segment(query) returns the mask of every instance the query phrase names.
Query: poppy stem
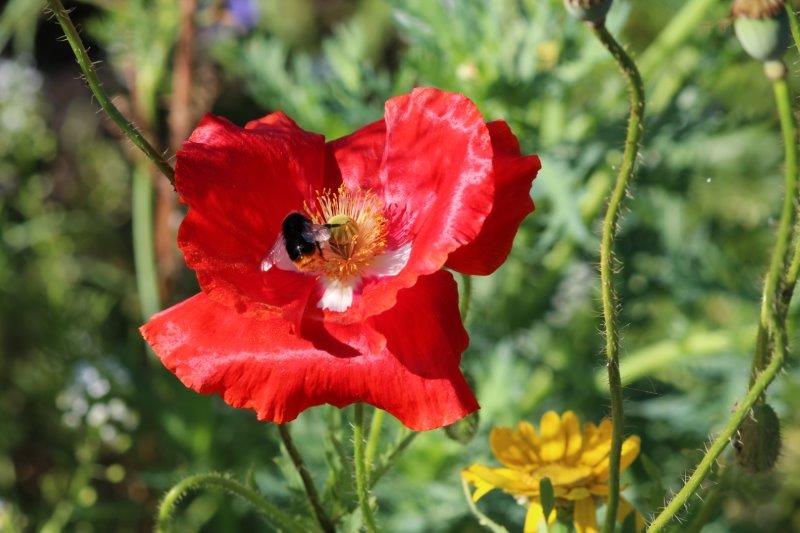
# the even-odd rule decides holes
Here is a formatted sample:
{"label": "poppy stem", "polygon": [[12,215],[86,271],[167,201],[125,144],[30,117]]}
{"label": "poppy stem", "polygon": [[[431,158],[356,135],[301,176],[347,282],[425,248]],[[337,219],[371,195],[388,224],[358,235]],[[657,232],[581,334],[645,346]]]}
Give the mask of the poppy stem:
{"label": "poppy stem", "polygon": [[792,2],[785,2],[785,9],[787,13],[791,32],[796,47],[800,52],[800,25]]}
{"label": "poppy stem", "polygon": [[353,426],[355,477],[357,497],[366,529],[370,533],[376,532],[377,528],[370,504],[369,499],[369,485],[368,474],[365,461],[364,440],[364,405],[356,402]]}
{"label": "poppy stem", "polygon": [[278,432],[284,446],[292,462],[302,481],[306,495],[311,505],[322,530],[326,533],[332,533],[336,531],[333,523],[325,511],[322,505],[313,480],[300,454],[299,450],[295,446],[289,430],[288,424],[277,424]]}
{"label": "poppy stem", "polygon": [[365,460],[367,471],[367,477],[370,478],[370,471],[372,470],[375,457],[379,443],[383,420],[384,418],[385,412],[378,408],[374,408],[370,426],[370,430],[366,445],[365,456]]}
{"label": "poppy stem", "polygon": [[140,310],[144,319],[147,320],[160,310],[160,301],[158,287],[158,279],[153,238],[153,209],[152,205],[153,193],[151,170],[141,159],[134,167],[132,179],[132,235],[137,291],[140,302]]}
{"label": "poppy stem", "polygon": [[469,315],[472,293],[472,277],[469,275],[461,275],[462,284],[459,299],[459,308],[462,321],[465,325]]}
{"label": "poppy stem", "polygon": [[609,494],[603,533],[613,532],[619,502],[620,482],[620,463],[624,420],[622,389],[619,366],[619,340],[617,328],[617,314],[618,303],[613,284],[613,246],[621,204],[626,194],[629,182],[634,175],[635,165],[642,133],[645,103],[642,79],[634,62],[602,23],[590,25],[599,40],[608,50],[616,61],[628,84],[630,104],[630,112],[622,162],[617,175],[616,184],[609,200],[603,226],[600,255],[601,296],[606,342],[607,369],[609,382],[613,428],[610,456]]}
{"label": "poppy stem", "polygon": [[67,11],[60,0],[47,0],[47,4],[62,28],[88,86],[102,108],[134,145],[142,151],[174,186],[174,170],[164,158],[147,140],[139,131],[117,108],[111,101],[103,88],[95,69],[77,30],[71,20]]}
{"label": "poppy stem", "polygon": [[160,503],[158,513],[156,531],[160,533],[165,533],[171,530],[171,523],[176,511],[177,504],[189,494],[206,488],[218,488],[235,495],[246,501],[259,511],[272,526],[289,533],[301,533],[305,530],[295,519],[264,498],[260,493],[231,478],[219,473],[207,473],[190,476],[180,481],[169,490]]}
{"label": "poppy stem", "polygon": [[723,429],[713,442],[692,475],[682,488],[650,525],[648,532],[661,531],[699,488],[702,482],[710,473],[718,457],[736,433],[754,405],[763,400],[766,389],[782,368],[787,350],[786,312],[796,285],[800,262],[800,251],[796,246],[790,260],[793,225],[796,239],[800,237],[800,224],[797,224],[798,178],[797,127],[792,108],[792,99],[783,69],[782,75],[772,80],[781,127],[785,152],[785,171],[786,189],[776,242],[763,290],[759,332],[751,375],[750,388]]}

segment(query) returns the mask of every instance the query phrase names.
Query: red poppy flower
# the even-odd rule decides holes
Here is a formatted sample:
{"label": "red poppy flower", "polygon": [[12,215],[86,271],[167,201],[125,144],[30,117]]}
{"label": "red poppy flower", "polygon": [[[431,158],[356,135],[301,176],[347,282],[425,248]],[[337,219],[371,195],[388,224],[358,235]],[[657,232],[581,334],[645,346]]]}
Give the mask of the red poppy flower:
{"label": "red poppy flower", "polygon": [[468,274],[490,274],[505,260],[521,220],[534,209],[528,190],[541,164],[536,156],[521,156],[517,140],[503,121],[485,123],[475,105],[462,95],[426,88],[387,101],[384,118],[340,139],[325,143],[321,135],[304,131],[283,113],[274,113],[240,128],[221,118],[206,115],[177,155],[176,188],[189,209],[177,237],[188,266],[194,269],[203,292],[154,316],[141,331],[167,368],[196,392],[220,394],[231,406],[255,409],[259,419],[287,423],[308,407],[325,403],[341,407],[360,400],[384,409],[416,431],[447,425],[479,408],[458,367],[469,340],[459,317],[457,285],[445,267]]}

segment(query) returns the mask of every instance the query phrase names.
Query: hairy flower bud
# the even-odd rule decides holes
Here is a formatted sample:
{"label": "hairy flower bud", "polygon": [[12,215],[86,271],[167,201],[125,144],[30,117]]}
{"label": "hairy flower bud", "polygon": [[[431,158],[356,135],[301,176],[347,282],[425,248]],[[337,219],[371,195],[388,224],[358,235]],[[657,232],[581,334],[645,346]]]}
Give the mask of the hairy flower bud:
{"label": "hairy flower bud", "polygon": [[772,408],[767,404],[762,404],[754,407],[750,416],[745,420],[740,428],[738,437],[734,443],[738,462],[743,468],[752,473],[758,473],[770,470],[776,462],[779,455],[781,446],[780,425],[779,419]]}
{"label": "hairy flower bud", "polygon": [[785,0],[734,0],[732,10],[734,18],[734,28],[736,35],[745,51],[754,58],[761,61],[776,61],[782,57],[790,43],[790,36],[788,18],[784,8]]}
{"label": "hairy flower bud", "polygon": [[570,15],[580,20],[595,23],[603,22],[612,4],[612,0],[564,0],[565,6]]}

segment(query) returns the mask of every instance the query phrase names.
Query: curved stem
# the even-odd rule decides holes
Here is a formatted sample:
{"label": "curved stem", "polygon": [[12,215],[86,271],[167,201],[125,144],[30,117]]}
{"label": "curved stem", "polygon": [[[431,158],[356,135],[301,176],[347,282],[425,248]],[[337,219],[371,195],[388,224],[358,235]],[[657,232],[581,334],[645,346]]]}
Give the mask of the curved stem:
{"label": "curved stem", "polygon": [[420,433],[412,432],[405,436],[392,450],[387,456],[386,459],[376,466],[369,480],[369,486],[373,487],[386,472],[393,466],[397,459],[403,452]]}
{"label": "curved stem", "polygon": [[[791,97],[785,78],[772,80],[780,119],[785,149],[786,190],[778,235],[763,290],[758,340],[753,366],[750,389],[722,431],[714,441],[692,475],[675,497],[657,517],[649,527],[648,532],[659,532],[683,506],[691,495],[697,491],[701,483],[710,472],[717,458],[724,449],[754,405],[761,400],[768,386],[781,369],[786,356],[787,340],[784,302],[788,303],[797,280],[797,271],[800,253],[796,249],[788,267],[788,273],[783,274],[789,260],[792,227],[796,219],[797,175],[798,171],[797,150],[797,128],[791,107]],[[781,297],[781,282],[783,286],[783,302],[775,300]]]}
{"label": "curved stem", "polygon": [[714,440],[707,452],[689,479],[683,487],[649,526],[648,533],[654,533],[662,530],[679,510],[685,505],[687,501],[699,488],[701,483],[710,472],[716,461],[751,410],[782,367],[786,352],[786,332],[771,319],[769,325],[770,333],[775,339],[775,353],[769,364],[759,375],[722,430]]}
{"label": "curved stem", "polygon": [[630,111],[622,163],[618,173],[615,187],[609,200],[608,207],[603,223],[600,256],[601,294],[606,342],[607,367],[611,400],[611,410],[613,426],[610,460],[609,496],[603,532],[613,532],[619,499],[620,458],[622,443],[623,420],[622,389],[619,367],[619,341],[616,316],[617,300],[613,285],[613,246],[620,206],[625,196],[629,181],[633,177],[637,153],[642,131],[642,121],[644,113],[644,90],[640,75],[635,64],[622,47],[602,24],[591,26],[597,37],[613,56],[627,81],[629,90]]}
{"label": "curved stem", "polygon": [[47,0],[47,4],[61,26],[79,65],[88,86],[102,108],[130,140],[136,146],[152,161],[163,175],[174,185],[174,171],[158,151],[151,145],[137,129],[114,105],[104,90],[81,39],[66,10],[60,0]]}
{"label": "curved stem", "polygon": [[311,505],[322,530],[327,533],[331,533],[335,531],[333,523],[326,513],[322,505],[314,483],[302,458],[292,439],[289,429],[288,424],[277,424],[280,437],[294,466],[301,478],[308,500]]}
{"label": "curved stem", "polygon": [[464,495],[471,513],[475,516],[481,526],[495,533],[508,533],[508,530],[504,527],[496,523],[478,509],[473,500],[470,491],[468,482],[462,476],[462,486],[464,493]]}
{"label": "curved stem", "polygon": [[375,520],[369,502],[369,484],[365,461],[363,429],[364,423],[364,406],[360,403],[356,403],[353,427],[354,449],[355,476],[357,497],[362,514],[364,523],[368,532],[372,533],[377,531]]}
{"label": "curved stem", "polygon": [[174,485],[163,498],[159,506],[156,531],[164,533],[170,530],[170,524],[175,514],[177,504],[190,493],[206,488],[220,488],[243,499],[249,503],[264,516],[269,523],[280,530],[291,533],[301,533],[305,530],[292,518],[266,499],[256,491],[242,484],[235,480],[218,473],[206,473],[188,477]]}
{"label": "curved stem", "polygon": [[385,415],[384,411],[376,407],[373,411],[369,434],[366,445],[365,459],[368,480],[370,477],[370,470],[372,469],[380,438],[383,420]]}
{"label": "curved stem", "polygon": [[773,80],[773,85],[778,113],[780,118],[785,154],[785,193],[776,240],[764,284],[761,308],[757,348],[751,371],[751,383],[768,362],[770,338],[767,334],[767,323],[771,314],[777,309],[779,325],[785,310],[783,302],[790,299],[796,279],[796,272],[793,268],[798,252],[794,253],[794,258],[790,260],[792,232],[797,216],[796,206],[798,190],[797,128],[792,109],[792,99],[785,77]]}

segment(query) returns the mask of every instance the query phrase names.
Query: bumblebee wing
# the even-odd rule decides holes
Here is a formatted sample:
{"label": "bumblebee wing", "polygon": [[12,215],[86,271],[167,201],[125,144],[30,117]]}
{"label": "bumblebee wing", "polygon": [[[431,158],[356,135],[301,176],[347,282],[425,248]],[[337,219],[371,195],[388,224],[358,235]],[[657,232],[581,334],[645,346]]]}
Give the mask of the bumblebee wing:
{"label": "bumblebee wing", "polygon": [[286,249],[286,242],[282,233],[278,238],[273,246],[261,262],[260,268],[264,273],[275,267],[282,270],[293,271],[297,271],[297,267],[291,260]]}
{"label": "bumblebee wing", "polygon": [[331,237],[331,229],[324,225],[313,224],[309,224],[302,230],[302,236],[304,240],[311,243],[315,242],[318,243],[327,242]]}

